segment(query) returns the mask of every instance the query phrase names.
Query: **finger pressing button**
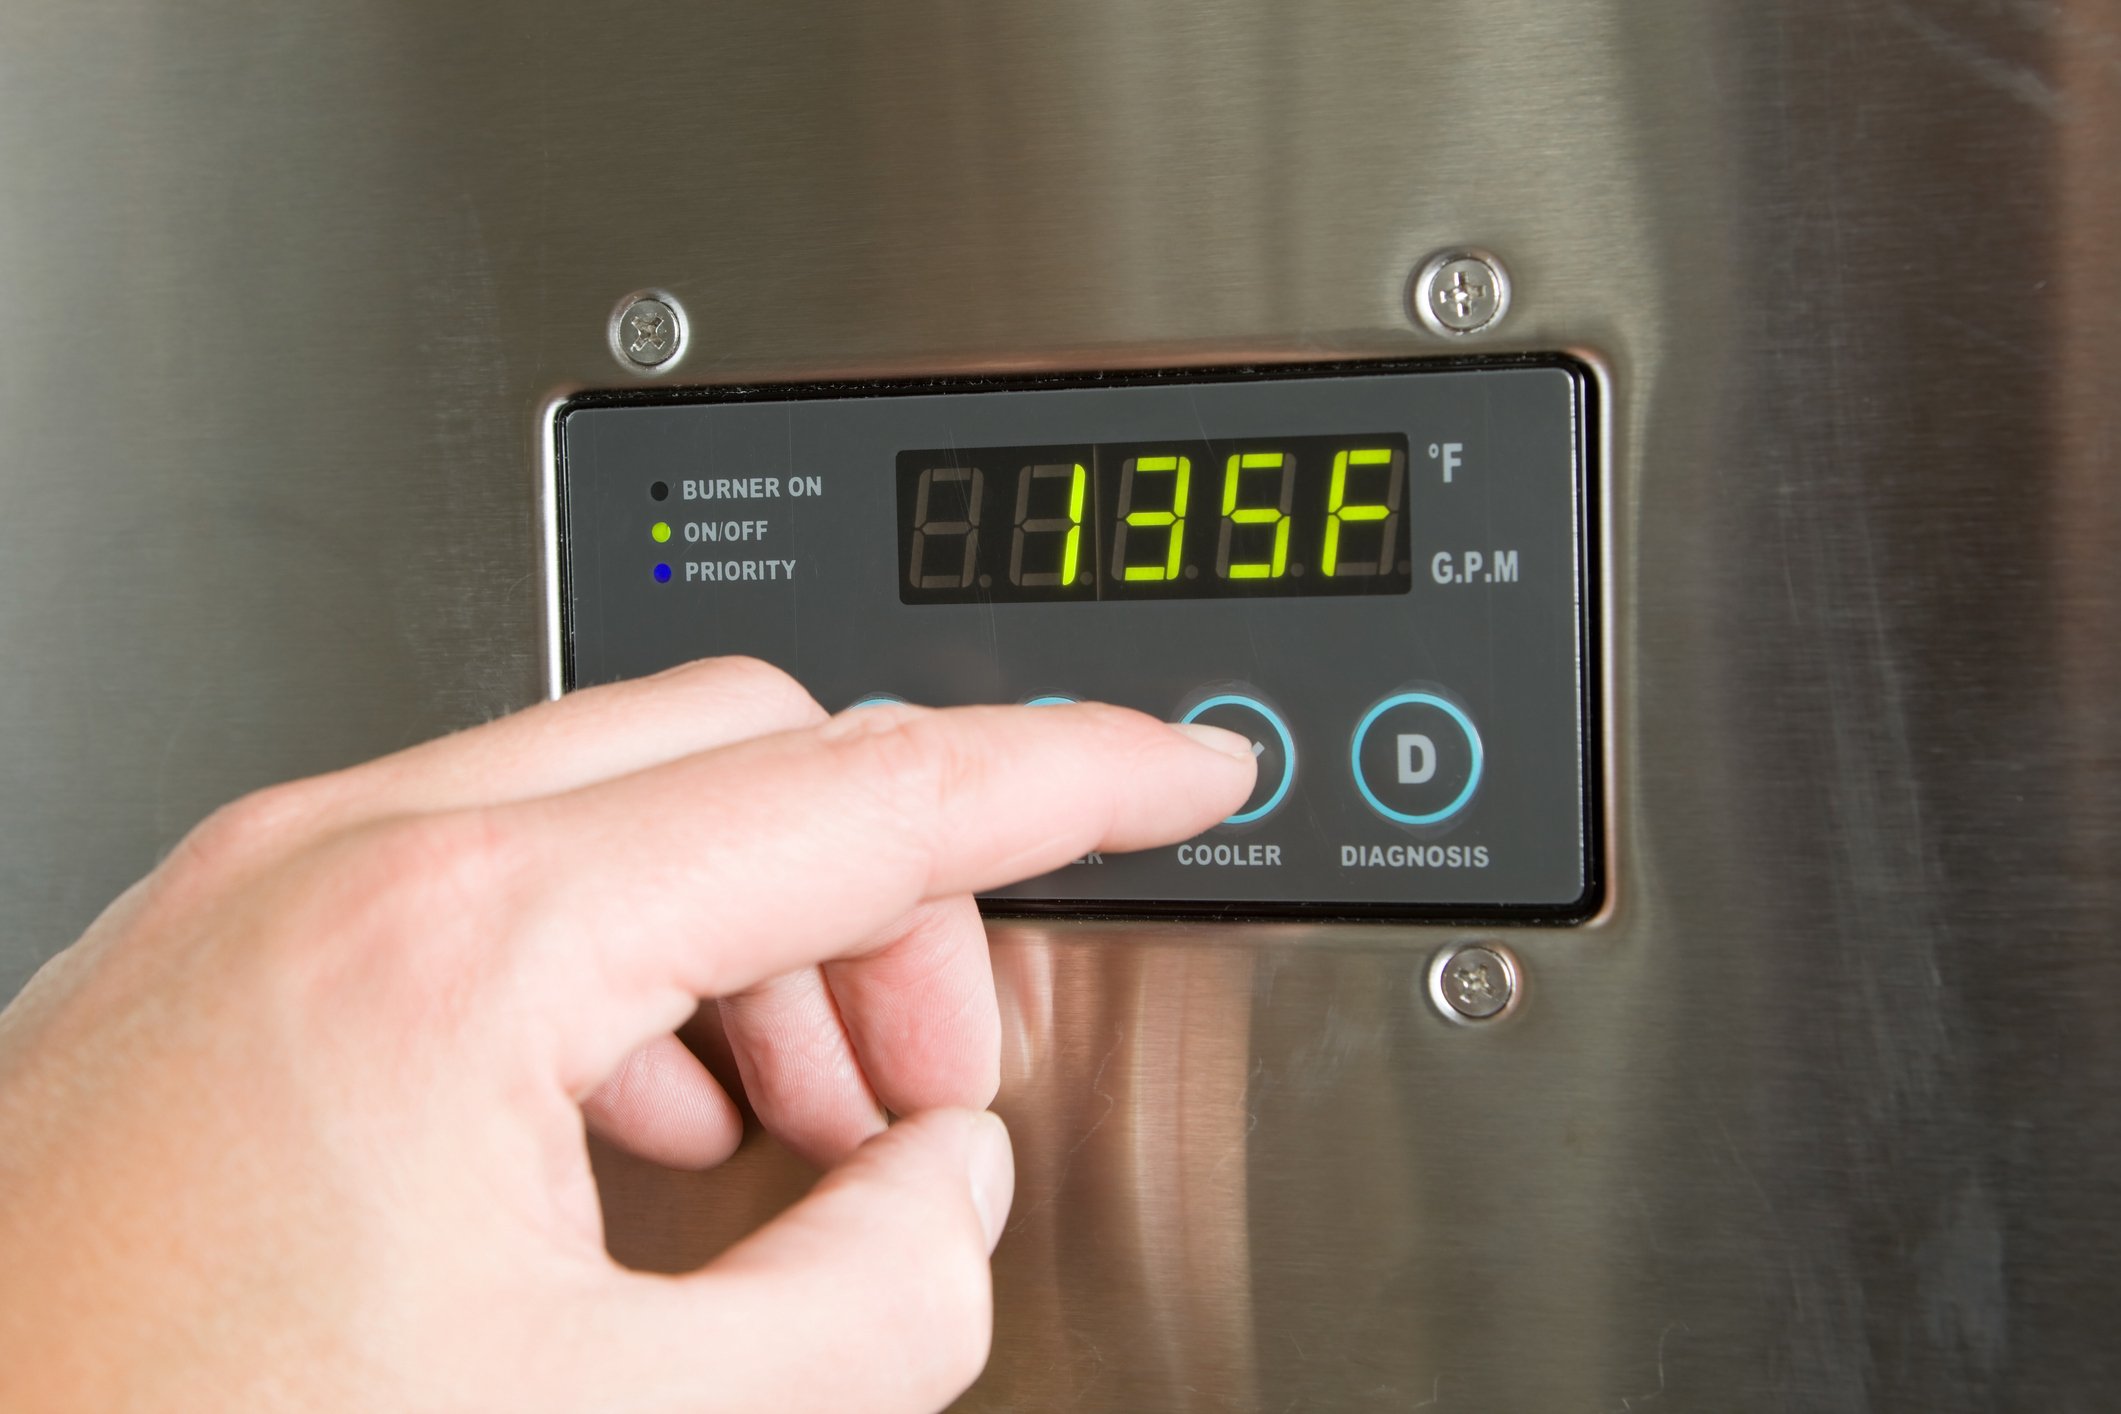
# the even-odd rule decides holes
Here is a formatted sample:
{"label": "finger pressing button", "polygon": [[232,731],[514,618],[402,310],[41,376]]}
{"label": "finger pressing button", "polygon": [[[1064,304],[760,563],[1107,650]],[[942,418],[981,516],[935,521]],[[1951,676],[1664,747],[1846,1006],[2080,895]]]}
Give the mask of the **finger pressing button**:
{"label": "finger pressing button", "polygon": [[1280,716],[1257,699],[1241,694],[1220,694],[1198,703],[1180,719],[1186,723],[1200,722],[1239,733],[1253,742],[1259,772],[1252,792],[1238,812],[1226,818],[1226,825],[1243,825],[1263,818],[1277,809],[1289,793],[1294,777],[1296,754],[1292,737]]}

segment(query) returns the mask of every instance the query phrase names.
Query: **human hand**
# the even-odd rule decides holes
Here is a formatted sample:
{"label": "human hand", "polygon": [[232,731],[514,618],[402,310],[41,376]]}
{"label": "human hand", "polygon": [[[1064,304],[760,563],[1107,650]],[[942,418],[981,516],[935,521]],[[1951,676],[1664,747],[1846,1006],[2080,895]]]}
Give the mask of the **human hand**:
{"label": "human hand", "polygon": [[[1009,1141],[991,1114],[999,1034],[984,937],[969,896],[1097,849],[1134,849],[1186,838],[1238,807],[1254,777],[1244,741],[1105,707],[861,710],[830,719],[787,677],[755,663],[724,659],[570,697],[379,761],[246,797],[208,820],[34,979],[0,1024],[0,1409],[924,1410],[954,1399],[984,1363],[990,1320],[987,1260],[1013,1191]],[[767,1128],[832,1170],[811,1195],[698,1273],[676,1278],[624,1272],[605,1255],[583,1124],[661,1161],[706,1167],[728,1155],[742,1134],[735,1105],[670,1033],[705,998],[718,998],[749,1098]]]}

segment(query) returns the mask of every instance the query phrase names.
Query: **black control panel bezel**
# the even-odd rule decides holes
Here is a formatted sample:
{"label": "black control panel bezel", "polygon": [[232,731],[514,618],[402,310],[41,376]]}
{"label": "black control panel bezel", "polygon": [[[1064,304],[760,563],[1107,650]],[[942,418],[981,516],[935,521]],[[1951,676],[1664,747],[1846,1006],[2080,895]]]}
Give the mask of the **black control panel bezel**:
{"label": "black control panel bezel", "polygon": [[1602,484],[1600,404],[1597,377],[1590,365],[1563,353],[1206,366],[1158,369],[738,385],[701,388],[586,391],[561,403],[553,416],[554,497],[559,546],[555,583],[559,599],[561,690],[576,687],[567,541],[568,515],[565,422],[575,412],[598,408],[690,405],[1169,385],[1527,368],[1558,368],[1571,372],[1576,390],[1581,513],[1577,522],[1580,682],[1584,889],[1576,899],[1560,904],[1455,904],[1334,902],[981,898],[981,912],[992,917],[1249,922],[1300,921],[1392,922],[1406,925],[1579,924],[1598,914],[1607,892],[1602,693]]}

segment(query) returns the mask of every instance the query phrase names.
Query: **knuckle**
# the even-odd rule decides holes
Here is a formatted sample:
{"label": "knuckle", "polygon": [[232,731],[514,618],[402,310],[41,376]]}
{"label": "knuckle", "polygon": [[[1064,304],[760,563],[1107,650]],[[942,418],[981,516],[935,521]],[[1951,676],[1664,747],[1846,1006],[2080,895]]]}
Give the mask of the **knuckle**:
{"label": "knuckle", "polygon": [[[913,715],[892,714],[895,720],[863,721],[839,743],[846,758],[838,774],[853,794],[849,807],[870,823],[869,837],[901,853],[909,869],[932,869],[941,847],[952,804],[974,785],[981,769],[975,751],[950,731],[938,714],[923,712]],[[881,709],[868,709],[855,717],[882,716]]]}
{"label": "knuckle", "polygon": [[1168,732],[1168,727],[1156,718],[1142,711],[1101,703],[1093,705],[1092,717],[1102,731],[1130,742],[1138,742],[1144,739],[1145,734],[1154,735],[1160,742],[1162,734]]}
{"label": "knuckle", "polygon": [[514,865],[511,849],[486,812],[396,818],[369,824],[331,844],[311,862],[321,877],[320,886],[307,891],[307,926],[284,930],[287,943],[306,963],[300,970],[335,990],[358,978],[356,990],[383,999],[421,998],[420,1008],[445,1011],[481,978],[490,940],[507,921],[496,917],[496,903],[505,895]]}
{"label": "knuckle", "polygon": [[827,713],[795,677],[762,659],[746,656],[733,656],[711,660],[702,665],[702,676],[717,696],[742,698],[765,709],[772,715],[795,722],[822,721]]}
{"label": "knuckle", "polygon": [[244,796],[215,810],[186,836],[171,862],[173,868],[216,875],[248,866],[298,845],[327,802],[321,781],[312,779],[271,786]]}
{"label": "knuckle", "polygon": [[1093,729],[1094,748],[1114,753],[1116,757],[1132,760],[1146,752],[1164,747],[1168,729],[1145,713],[1104,703],[1090,703],[1083,706],[1084,714]]}
{"label": "knuckle", "polygon": [[984,759],[973,744],[978,738],[951,730],[947,719],[936,713],[924,712],[891,723],[866,739],[875,776],[891,793],[902,809],[924,820],[976,785],[984,772]]}
{"label": "knuckle", "polygon": [[399,897],[417,909],[453,903],[471,903],[491,897],[499,881],[508,873],[510,852],[504,835],[493,827],[491,816],[480,810],[384,820],[366,831],[357,854],[357,885],[379,896]]}
{"label": "knuckle", "polygon": [[1145,714],[1136,710],[1098,701],[1076,704],[1079,713],[1102,730],[1134,732],[1147,719]]}
{"label": "knuckle", "polygon": [[933,733],[919,730],[926,713],[894,708],[872,708],[837,716],[825,730],[824,741],[839,758],[839,778],[866,788],[879,803],[926,802],[934,796],[941,774],[941,764],[935,757],[940,744]]}

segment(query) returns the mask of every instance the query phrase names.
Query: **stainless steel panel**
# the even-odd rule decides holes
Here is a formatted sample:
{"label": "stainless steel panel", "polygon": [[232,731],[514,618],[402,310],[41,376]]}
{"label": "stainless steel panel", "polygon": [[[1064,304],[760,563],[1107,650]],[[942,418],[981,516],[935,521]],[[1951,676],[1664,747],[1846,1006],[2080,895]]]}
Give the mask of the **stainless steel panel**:
{"label": "stainless steel panel", "polygon": [[[1515,932],[1525,1003],[1493,1027],[1446,1026],[1421,1000],[1421,967],[1450,929],[999,927],[1024,1190],[1001,1252],[999,1349],[969,1409],[2104,1409],[2121,1368],[2108,1328],[2121,1295],[2121,1049],[2107,1015],[2121,993],[2121,494],[2115,491],[2121,313],[2121,15],[2111,0],[1788,0],[1784,3],[827,5],[608,11],[555,4],[209,8],[0,5],[0,654],[0,988],[11,988],[208,807],[257,783],[346,761],[532,700],[548,676],[540,414],[567,391],[628,381],[604,342],[613,302],[641,287],[674,292],[694,321],[674,382],[1412,354],[1446,347],[1403,315],[1406,276],[1434,249],[1472,242],[1510,262],[1513,310],[1465,348],[1578,348],[1607,369],[1611,908],[1588,929]],[[697,1258],[801,1181],[763,1144],[706,1181],[607,1163],[614,1248],[650,1265]]]}

